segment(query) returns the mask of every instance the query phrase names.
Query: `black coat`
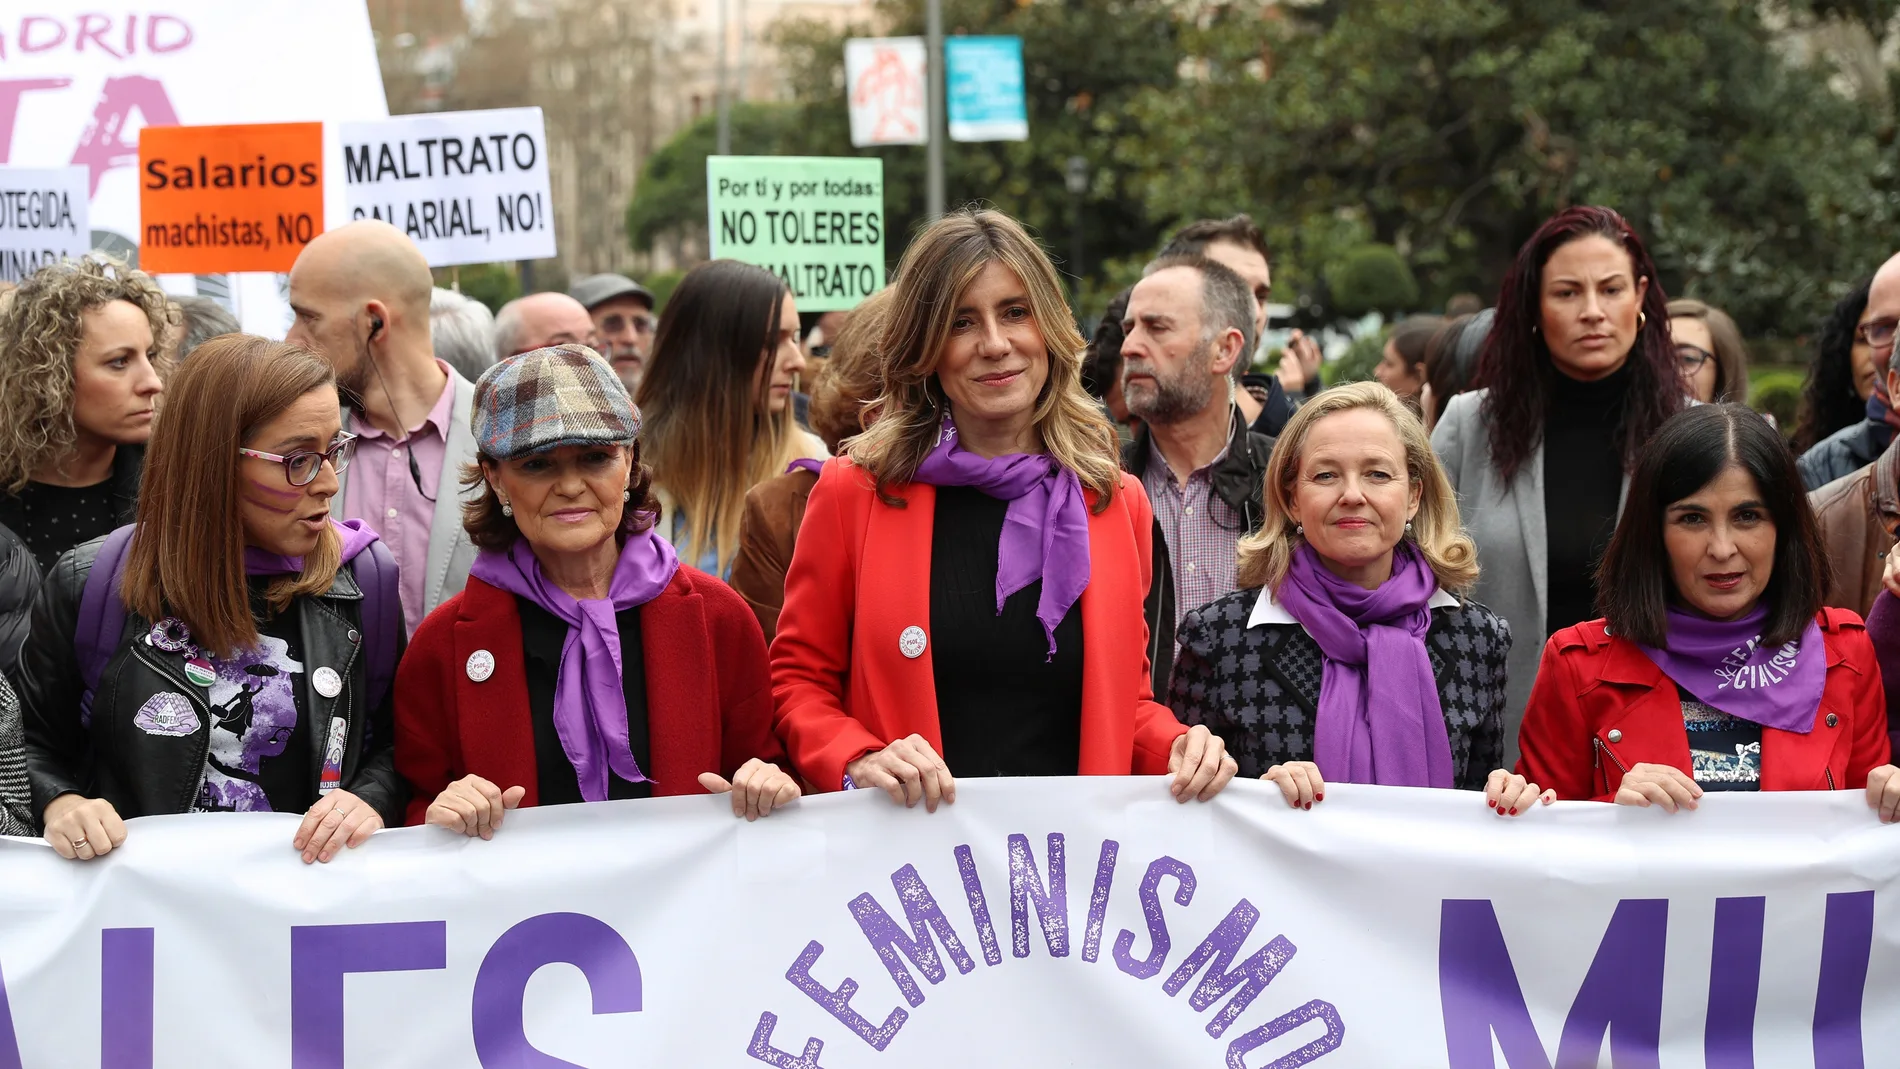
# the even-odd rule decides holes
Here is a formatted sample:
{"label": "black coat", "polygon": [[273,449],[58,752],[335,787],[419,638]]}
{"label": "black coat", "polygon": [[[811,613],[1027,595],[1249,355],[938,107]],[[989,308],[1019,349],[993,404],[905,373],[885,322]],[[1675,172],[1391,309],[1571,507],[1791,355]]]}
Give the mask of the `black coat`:
{"label": "black coat", "polygon": [[[183,653],[164,653],[145,641],[152,623],[128,612],[118,645],[100,676],[89,723],[82,723],[78,704],[84,687],[74,639],[85,582],[104,539],[84,544],[65,554],[44,582],[33,607],[32,630],[22,651],[16,676],[23,712],[28,771],[36,814],[59,795],[72,792],[109,801],[122,818],[189,812],[196,801],[210,743],[212,717],[203,689],[185,679]],[[303,675],[303,728],[310,736],[312,790],[319,780],[331,717],[343,715],[348,725],[340,785],[374,807],[389,827],[402,826],[408,792],[394,767],[393,694],[368,710],[362,617],[363,594],[350,567],[344,567],[325,595],[298,598],[289,610],[298,613],[305,664],[335,667],[345,684],[339,696],[327,699],[315,690],[312,671]],[[197,713],[197,729],[182,736],[155,734],[133,724],[138,711],[152,696],[166,692],[184,695]]]}
{"label": "black coat", "polygon": [[1872,464],[1885,450],[1894,428],[1869,420],[1863,420],[1838,431],[1812,446],[1798,458],[1798,467],[1805,489],[1812,491]]}
{"label": "black coat", "polygon": [[[1186,725],[1203,724],[1222,739],[1239,765],[1239,775],[1254,779],[1276,764],[1313,760],[1315,723],[1324,661],[1317,643],[1298,624],[1247,625],[1261,591],[1244,588],[1200,608],[1183,619],[1178,638],[1181,644],[1167,703]],[[1482,790],[1490,772],[1502,766],[1506,665],[1512,639],[1509,624],[1485,607],[1467,600],[1455,607],[1433,608],[1426,640],[1452,749],[1454,787]]]}
{"label": "black coat", "polygon": [[9,528],[0,525],[0,673],[11,674],[14,670],[20,649],[26,637],[30,619],[30,609],[40,583],[40,572],[32,553],[21,538]]}

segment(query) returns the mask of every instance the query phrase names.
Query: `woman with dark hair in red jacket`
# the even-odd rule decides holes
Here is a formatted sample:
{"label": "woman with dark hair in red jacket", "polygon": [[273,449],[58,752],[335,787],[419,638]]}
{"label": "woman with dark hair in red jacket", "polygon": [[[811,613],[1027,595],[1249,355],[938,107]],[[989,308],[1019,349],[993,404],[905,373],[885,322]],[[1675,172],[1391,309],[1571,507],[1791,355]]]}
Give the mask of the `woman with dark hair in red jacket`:
{"label": "woman with dark hair in red jacket", "polygon": [[1743,405],[1700,406],[1670,419],[1640,456],[1624,512],[1597,576],[1604,618],[1561,629],[1546,644],[1521,731],[1520,773],[1566,798],[1691,810],[1707,791],[1866,790],[1869,803],[1890,823],[1900,814],[1900,771],[1891,766],[1881,677],[1862,620],[1850,611],[1820,607],[1828,566],[1791,452],[1766,422]]}

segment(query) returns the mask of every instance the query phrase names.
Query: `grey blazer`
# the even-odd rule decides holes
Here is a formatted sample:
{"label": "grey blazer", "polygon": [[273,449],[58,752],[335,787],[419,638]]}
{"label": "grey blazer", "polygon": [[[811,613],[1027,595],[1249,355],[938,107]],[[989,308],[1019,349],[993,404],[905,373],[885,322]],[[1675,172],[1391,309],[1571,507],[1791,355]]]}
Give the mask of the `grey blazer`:
{"label": "grey blazer", "polygon": [[[448,371],[454,394],[441,474],[431,524],[424,585],[424,615],[434,611],[441,603],[462,591],[477,550],[467,537],[461,512],[463,503],[479,495],[479,489],[460,489],[462,467],[476,460],[477,452],[470,424],[474,399],[474,385],[452,369]],[[348,469],[340,476],[336,500],[343,501]],[[353,414],[346,406],[342,417],[343,429],[350,429]],[[398,566],[407,570],[416,563],[398,559]]]}
{"label": "grey blazer", "polygon": [[[1506,767],[1514,767],[1518,756],[1518,732],[1545,643],[1549,575],[1543,446],[1541,442],[1508,485],[1501,480],[1490,458],[1488,428],[1479,411],[1486,389],[1453,396],[1433,429],[1432,444],[1457,494],[1461,521],[1478,548],[1480,575],[1472,596],[1509,622],[1515,639],[1509,655],[1504,718]],[[1628,492],[1630,478],[1624,473],[1619,511]]]}

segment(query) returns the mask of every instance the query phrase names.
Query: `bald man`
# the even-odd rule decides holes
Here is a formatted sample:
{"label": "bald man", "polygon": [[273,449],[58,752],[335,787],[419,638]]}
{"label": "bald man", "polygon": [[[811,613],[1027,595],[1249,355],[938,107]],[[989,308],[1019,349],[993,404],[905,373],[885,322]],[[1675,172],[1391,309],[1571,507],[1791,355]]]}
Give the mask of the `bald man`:
{"label": "bald man", "polygon": [[320,235],[306,246],[291,270],[289,300],[296,318],[285,340],[321,353],[335,368],[344,399],[343,427],[358,437],[353,462],[339,477],[341,484],[331,512],[338,519],[360,518],[382,535],[401,567],[400,595],[407,627],[411,634],[429,612],[462,589],[476,552],[462,525],[459,472],[477,457],[469,422],[474,386],[433,355],[430,328],[431,272],[418,247],[398,229],[377,220],[361,220]]}
{"label": "bald man", "polygon": [[[1851,472],[1820,485],[1809,494],[1825,550],[1833,565],[1824,603],[1868,616],[1882,587],[1882,573],[1900,527],[1900,437],[1884,419],[1874,426],[1872,419],[1847,430],[1861,429],[1864,438],[1883,443],[1877,455]],[[1889,398],[1900,388],[1900,364],[1896,364],[1895,324],[1900,321],[1900,254],[1883,264],[1870,283],[1868,301],[1857,328],[1859,344],[1870,344],[1879,382]],[[1824,446],[1848,455],[1863,447],[1854,445],[1859,439],[1843,431],[1817,444],[1800,458],[1803,478],[1812,478],[1815,465],[1825,462]]]}
{"label": "bald man", "polygon": [[595,327],[589,311],[576,299],[565,293],[549,291],[526,295],[503,305],[496,317],[496,355],[498,360],[552,345],[577,343],[598,349]]}

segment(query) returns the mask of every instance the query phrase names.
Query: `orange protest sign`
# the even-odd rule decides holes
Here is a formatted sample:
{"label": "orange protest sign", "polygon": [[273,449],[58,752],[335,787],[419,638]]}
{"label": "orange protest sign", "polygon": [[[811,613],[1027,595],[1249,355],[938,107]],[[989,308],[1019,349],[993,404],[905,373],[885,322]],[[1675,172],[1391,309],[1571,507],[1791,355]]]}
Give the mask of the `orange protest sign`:
{"label": "orange protest sign", "polygon": [[145,127],[139,132],[141,237],[140,268],[153,273],[214,273],[240,271],[288,271],[306,243],[323,230],[323,147],[321,123]]}

